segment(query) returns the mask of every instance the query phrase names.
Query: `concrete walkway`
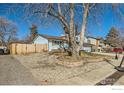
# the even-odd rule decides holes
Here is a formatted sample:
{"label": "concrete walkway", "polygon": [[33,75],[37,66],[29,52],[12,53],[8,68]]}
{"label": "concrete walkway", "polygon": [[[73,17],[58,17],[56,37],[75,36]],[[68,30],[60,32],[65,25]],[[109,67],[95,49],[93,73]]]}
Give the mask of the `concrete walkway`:
{"label": "concrete walkway", "polygon": [[118,66],[119,65],[119,61],[115,61],[111,62],[113,61],[108,62],[106,61],[102,61],[106,63],[105,64],[102,68],[95,69],[89,72],[82,74],[79,75],[72,78],[70,78],[66,80],[59,82],[55,83],[58,85],[58,84],[61,85],[75,85],[73,84],[78,85],[94,85],[104,79],[112,74],[117,71],[114,66]]}
{"label": "concrete walkway", "polygon": [[123,76],[113,85],[124,85],[124,76]]}
{"label": "concrete walkway", "polygon": [[[107,53],[97,52],[93,52],[91,53],[97,54],[109,56],[111,56],[115,57],[116,54],[114,53]],[[120,59],[122,56],[122,54],[117,54]]]}
{"label": "concrete walkway", "polygon": [[31,72],[29,72],[29,70],[24,67],[20,62],[12,57],[13,56],[7,55],[0,55],[0,85],[36,85],[40,83],[33,77]]}

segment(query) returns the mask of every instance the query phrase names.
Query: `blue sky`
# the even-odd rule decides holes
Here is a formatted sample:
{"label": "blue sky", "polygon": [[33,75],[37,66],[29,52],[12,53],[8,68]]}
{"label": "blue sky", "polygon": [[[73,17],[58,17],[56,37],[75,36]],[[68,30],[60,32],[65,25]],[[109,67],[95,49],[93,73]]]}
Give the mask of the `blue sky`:
{"label": "blue sky", "polygon": [[[87,28],[87,30],[90,34],[91,35],[94,37],[101,37],[105,38],[108,32],[111,28],[111,27],[122,28],[124,24],[123,22],[120,22],[120,21],[116,15],[114,14],[116,13],[113,13],[111,8],[110,7],[106,8],[103,12],[104,12],[104,15],[101,16],[100,22],[100,26],[96,23],[91,21],[93,21],[92,19],[88,21]],[[30,35],[29,27],[30,29],[31,24],[30,24],[22,19],[18,16],[18,17],[13,14],[15,13],[6,14],[2,12],[0,12],[0,16],[6,17],[7,19],[12,21],[17,25],[18,29],[18,38],[22,39],[28,35],[29,33]],[[46,34],[50,35],[57,36],[61,35],[63,30],[61,26],[58,22],[59,21],[57,21],[53,23],[47,27],[43,25],[38,25],[38,32],[41,34]],[[82,19],[80,18],[77,20],[80,22],[82,22]],[[0,9],[4,8],[6,7],[1,7],[0,5]]]}

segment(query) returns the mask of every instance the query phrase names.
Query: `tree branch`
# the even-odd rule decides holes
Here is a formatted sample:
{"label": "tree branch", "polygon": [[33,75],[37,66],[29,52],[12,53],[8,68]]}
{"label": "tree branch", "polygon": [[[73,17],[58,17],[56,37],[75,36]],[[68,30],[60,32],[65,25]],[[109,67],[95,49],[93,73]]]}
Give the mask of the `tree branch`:
{"label": "tree branch", "polygon": [[51,16],[56,18],[60,21],[61,21],[62,24],[66,34],[70,33],[68,32],[69,28],[69,26],[65,17],[63,16],[62,16],[60,4],[58,4],[58,12],[56,12],[52,5],[50,5],[49,9],[50,7],[49,11],[44,11],[38,10],[40,11],[35,11],[32,13],[46,13]]}
{"label": "tree branch", "polygon": [[93,4],[89,7],[89,10],[93,8],[96,4],[95,3]]}
{"label": "tree branch", "polygon": [[61,8],[61,4],[59,2],[58,4],[58,14],[62,16]]}

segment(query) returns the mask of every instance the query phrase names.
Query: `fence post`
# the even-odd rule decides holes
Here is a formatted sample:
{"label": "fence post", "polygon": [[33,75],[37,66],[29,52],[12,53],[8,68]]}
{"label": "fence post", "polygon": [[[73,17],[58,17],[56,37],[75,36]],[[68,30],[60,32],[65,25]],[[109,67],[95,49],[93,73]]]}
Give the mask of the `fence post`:
{"label": "fence post", "polygon": [[35,54],[36,52],[36,43],[35,45]]}
{"label": "fence post", "polygon": [[26,45],[26,55],[27,53],[27,43]]}
{"label": "fence post", "polygon": [[17,44],[15,44],[15,54],[17,54]]}

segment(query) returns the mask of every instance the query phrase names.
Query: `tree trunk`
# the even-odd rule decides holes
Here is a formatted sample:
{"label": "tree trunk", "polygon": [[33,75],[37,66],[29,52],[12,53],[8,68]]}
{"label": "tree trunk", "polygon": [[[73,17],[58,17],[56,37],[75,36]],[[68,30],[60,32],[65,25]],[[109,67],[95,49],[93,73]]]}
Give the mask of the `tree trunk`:
{"label": "tree trunk", "polygon": [[61,5],[59,3],[58,5],[58,16],[54,15],[53,11],[48,13],[50,14],[48,15],[50,15],[60,20],[60,21],[63,25],[64,31],[65,29],[65,34],[67,34],[68,38],[69,50],[69,54],[74,57],[77,58],[79,57],[79,51],[82,46],[83,46],[84,34],[86,27],[88,12],[89,8],[89,4],[86,4],[86,5],[84,9],[83,15],[83,19],[82,28],[80,36],[80,42],[79,46],[76,42],[75,35],[76,37],[75,29],[74,24],[75,26],[74,21],[74,4],[70,4],[70,24],[69,26],[66,19],[63,15],[62,17]]}
{"label": "tree trunk", "polygon": [[83,46],[84,40],[84,33],[85,35],[87,21],[89,8],[89,4],[86,4],[84,8],[83,16],[83,20],[82,27],[80,35],[80,46],[78,48],[79,51]]}
{"label": "tree trunk", "polygon": [[70,4],[70,29],[69,34],[70,42],[70,46],[71,50],[70,48],[71,52],[71,56],[75,58],[78,58],[79,56],[79,51],[77,49],[77,44],[75,39],[75,35],[74,22],[74,4]]}

